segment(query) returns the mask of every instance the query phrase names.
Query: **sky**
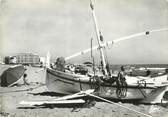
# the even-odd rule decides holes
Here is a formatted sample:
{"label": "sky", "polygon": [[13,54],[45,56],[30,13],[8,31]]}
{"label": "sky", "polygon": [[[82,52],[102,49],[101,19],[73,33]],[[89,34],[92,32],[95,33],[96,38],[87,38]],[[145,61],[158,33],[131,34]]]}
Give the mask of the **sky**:
{"label": "sky", "polygon": [[[66,57],[90,47],[90,41],[93,37],[93,45],[97,45],[91,10],[89,6],[89,0],[0,0],[0,56],[13,55],[17,53],[28,52],[45,56],[48,51],[50,52],[52,58],[55,59],[61,56]],[[168,28],[168,0],[93,0],[95,7],[95,11],[100,29],[104,37],[104,41],[108,41],[133,34],[149,30],[164,28]],[[168,31],[164,32],[158,32],[148,36],[143,36],[130,40],[125,41],[115,44],[111,47],[107,47],[106,51],[108,58],[109,64],[168,64]],[[82,62],[90,59],[90,52],[88,54],[74,58],[69,62]],[[94,50],[94,55],[97,62],[99,59],[99,53]]]}

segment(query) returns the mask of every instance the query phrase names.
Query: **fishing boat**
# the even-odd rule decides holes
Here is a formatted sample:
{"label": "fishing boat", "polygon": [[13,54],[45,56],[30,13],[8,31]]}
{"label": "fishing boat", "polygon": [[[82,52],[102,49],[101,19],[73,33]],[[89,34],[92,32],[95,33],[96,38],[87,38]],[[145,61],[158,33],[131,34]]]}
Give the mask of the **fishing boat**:
{"label": "fishing boat", "polygon": [[[164,85],[160,85],[150,84],[150,82],[146,83],[146,79],[134,77],[125,77],[125,80],[117,82],[118,80],[118,76],[114,76],[109,74],[109,72],[107,68],[108,63],[104,55],[104,50],[106,46],[111,44],[111,45],[117,42],[133,38],[140,36],[147,35],[152,33],[155,32],[168,30],[168,29],[163,29],[153,30],[136,34],[114,40],[107,42],[102,41],[102,36],[98,27],[97,22],[95,15],[93,3],[91,1],[90,7],[91,7],[95,30],[98,43],[98,46],[95,46],[65,58],[65,60],[62,65],[60,61],[56,62],[63,68],[57,68],[55,69],[49,66],[47,67],[46,72],[46,85],[49,90],[53,92],[64,94],[72,94],[76,93],[90,89],[95,89],[95,94],[101,97],[106,98],[112,99],[131,100],[141,100],[146,98],[147,97],[154,91],[161,87],[165,87],[167,84],[163,86]],[[95,73],[94,75],[90,75],[86,73],[81,73],[81,74],[73,72],[70,70],[65,69],[65,61],[72,58],[86,53],[96,49],[100,51],[101,70],[99,70],[103,73],[99,75]],[[167,74],[165,74],[164,77],[167,77]],[[48,61],[49,63],[49,59],[47,59]],[[129,79],[133,79],[133,83],[132,80]]]}

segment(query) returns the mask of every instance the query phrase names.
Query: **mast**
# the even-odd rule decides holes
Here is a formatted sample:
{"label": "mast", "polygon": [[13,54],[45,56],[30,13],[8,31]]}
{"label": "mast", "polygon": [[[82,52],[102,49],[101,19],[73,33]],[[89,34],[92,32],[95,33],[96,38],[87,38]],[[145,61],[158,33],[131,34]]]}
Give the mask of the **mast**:
{"label": "mast", "polygon": [[100,32],[97,22],[94,10],[94,6],[92,2],[92,0],[90,0],[90,6],[92,11],[92,15],[94,23],[95,31],[96,31],[96,35],[99,47],[101,58],[102,62],[102,66],[104,73],[104,75],[108,75],[106,68],[106,63],[104,54],[103,47],[102,45]]}
{"label": "mast", "polygon": [[95,77],[95,63],[92,51],[92,48],[93,38],[91,38],[91,56],[93,64],[92,63],[94,75]]}

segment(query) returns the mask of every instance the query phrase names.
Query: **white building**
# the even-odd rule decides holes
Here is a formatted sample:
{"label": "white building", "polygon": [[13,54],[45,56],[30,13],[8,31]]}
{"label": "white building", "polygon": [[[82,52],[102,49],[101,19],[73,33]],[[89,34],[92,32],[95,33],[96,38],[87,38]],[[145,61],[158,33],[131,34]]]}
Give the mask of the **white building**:
{"label": "white building", "polygon": [[22,64],[33,65],[40,64],[40,59],[39,55],[34,54],[30,53],[20,53],[16,55],[17,62],[18,64]]}

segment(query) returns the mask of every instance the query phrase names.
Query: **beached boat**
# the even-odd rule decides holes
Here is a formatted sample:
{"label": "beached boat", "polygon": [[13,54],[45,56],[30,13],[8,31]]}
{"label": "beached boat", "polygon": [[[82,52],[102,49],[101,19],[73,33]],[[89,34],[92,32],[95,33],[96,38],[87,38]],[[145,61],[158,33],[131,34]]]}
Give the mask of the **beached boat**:
{"label": "beached boat", "polygon": [[47,72],[46,80],[46,84],[49,90],[53,92],[55,92],[63,94],[71,94],[79,92],[83,90],[89,90],[87,89],[97,88],[97,94],[102,97],[106,98],[117,99],[143,99],[151,92],[157,88],[153,86],[148,86],[144,84],[129,84],[125,86],[119,86],[116,84],[111,84],[107,82],[100,83],[100,87],[99,84],[98,85],[97,81],[93,80],[93,78],[87,76],[75,74],[67,73],[60,71],[48,68],[47,68],[46,72]]}
{"label": "beached boat", "polygon": [[[122,38],[108,42],[103,42],[102,40],[102,36],[98,27],[94,12],[94,8],[92,2],[90,5],[92,10],[92,14],[94,21],[97,39],[99,45],[94,47],[75,54],[71,56],[66,58],[65,60],[81,55],[92,50],[98,49],[100,51],[101,65],[102,76],[94,75],[91,76],[87,74],[80,74],[69,71],[64,70],[64,66],[63,64],[61,69],[54,69],[50,67],[49,66],[46,70],[46,85],[49,90],[53,92],[65,94],[72,94],[90,89],[95,89],[97,95],[101,97],[113,99],[118,99],[129,100],[133,99],[136,100],[140,100],[145,98],[149,95],[155,90],[157,90],[159,86],[155,86],[154,84],[146,83],[144,79],[134,78],[136,77],[130,77],[134,79],[134,82],[127,82],[127,77],[125,81],[121,81],[117,84],[118,78],[118,76],[113,76],[109,75],[107,67],[107,62],[104,55],[104,49],[106,45],[113,44],[120,41],[125,40],[139,36],[145,35],[149,34],[149,31]],[[159,31],[163,31],[161,30],[154,30],[150,32],[152,32]]]}
{"label": "beached boat", "polygon": [[1,78],[1,85],[2,87],[6,87],[11,85],[19,80],[23,75],[26,69],[25,70],[24,66],[20,65],[13,65],[15,66],[11,66],[2,73]]}

